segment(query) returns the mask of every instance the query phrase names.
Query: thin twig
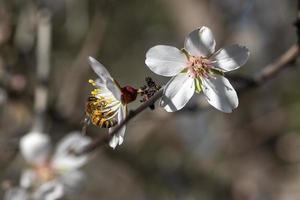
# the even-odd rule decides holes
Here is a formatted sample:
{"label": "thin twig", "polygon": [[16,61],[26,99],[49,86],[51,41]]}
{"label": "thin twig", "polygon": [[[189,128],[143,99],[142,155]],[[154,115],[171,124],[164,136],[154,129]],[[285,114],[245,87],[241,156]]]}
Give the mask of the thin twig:
{"label": "thin twig", "polygon": [[[242,93],[252,88],[255,88],[264,84],[269,80],[275,77],[283,70],[287,67],[294,63],[299,55],[299,49],[297,45],[293,45],[285,52],[278,58],[272,63],[263,68],[259,73],[252,78],[246,77],[240,77],[240,80],[237,80],[237,83],[245,83],[240,85],[242,86],[236,88],[239,93]],[[234,81],[236,78],[233,76],[228,78]]]}
{"label": "thin twig", "polygon": [[129,111],[129,112],[126,118],[121,122],[115,128],[110,134],[106,135],[103,137],[99,137],[97,138],[89,145],[80,152],[77,153],[80,154],[88,153],[94,150],[100,146],[109,142],[112,137],[124,126],[132,119],[150,106],[154,104],[162,95],[163,94],[163,90],[161,89],[153,96],[146,102],[140,105],[137,109]]}
{"label": "thin twig", "polygon": [[267,66],[254,78],[255,82],[259,85],[263,83],[269,79],[273,78],[275,76],[280,72],[287,66],[292,63],[295,62],[299,54],[299,50],[298,45],[293,45],[273,63]]}
{"label": "thin twig", "polygon": [[[244,86],[239,88],[238,91],[241,92],[257,86],[261,85],[277,75],[285,68],[290,64],[294,62],[299,54],[299,49],[296,44],[289,49],[273,63],[265,67],[258,75],[253,78],[241,78],[248,81]],[[158,92],[148,101],[140,105],[137,109],[130,111],[127,117],[118,125],[116,127],[112,133],[103,137],[99,137],[94,140],[91,144],[87,146],[80,152],[78,152],[79,155],[82,154],[91,152],[104,144],[108,143],[111,138],[125,125],[133,118],[139,114],[143,111],[148,107],[156,102],[163,94],[163,90],[162,89]]]}
{"label": "thin twig", "polygon": [[[300,39],[300,0],[298,2],[298,7],[297,20],[295,24],[297,28],[297,32],[298,40],[297,44],[293,45],[284,53],[277,59],[272,63],[263,68],[263,70],[259,72],[256,76],[250,77],[242,77],[232,76],[228,78],[236,81],[242,83],[240,87],[236,88],[238,93],[242,93],[247,90],[260,86],[265,83],[269,80],[275,77],[283,70],[288,66],[296,61],[299,55]],[[137,109],[130,111],[126,118],[119,124],[115,128],[113,132],[103,137],[99,137],[95,139],[92,143],[84,148],[81,152],[77,152],[77,155],[88,153],[93,151],[99,147],[109,142],[112,137],[124,126],[132,119],[143,111],[151,105],[153,105],[158,99],[162,97],[163,89],[162,89],[146,102],[140,105]]]}

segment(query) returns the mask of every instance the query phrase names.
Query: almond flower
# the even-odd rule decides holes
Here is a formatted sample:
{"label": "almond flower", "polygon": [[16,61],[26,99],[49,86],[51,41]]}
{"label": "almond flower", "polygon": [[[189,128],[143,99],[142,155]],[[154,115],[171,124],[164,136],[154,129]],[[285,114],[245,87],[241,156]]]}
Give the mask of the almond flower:
{"label": "almond flower", "polygon": [[5,195],[5,200],[27,200],[31,199],[38,200],[54,200],[59,199],[67,194],[71,195],[79,191],[86,176],[78,169],[88,162],[88,155],[84,155],[78,156],[70,152],[73,151],[80,151],[84,146],[89,144],[92,141],[78,132],[73,132],[64,137],[58,144],[53,154],[52,153],[52,147],[50,139],[48,135],[38,132],[30,132],[21,138],[20,143],[20,151],[25,160],[29,165],[30,167],[23,172],[21,177],[19,186],[8,190]]}
{"label": "almond flower", "polygon": [[[98,76],[98,80],[97,78],[96,81],[91,80],[89,81],[92,85],[96,87],[91,93],[90,97],[89,97],[86,109],[86,114],[91,122],[96,126],[104,128],[109,128],[109,134],[114,130],[116,125],[122,122],[125,118],[127,114],[127,104],[135,100],[137,96],[137,90],[130,86],[121,87],[112,77],[105,67],[95,59],[89,56],[89,63],[91,67]],[[109,143],[110,147],[114,148],[118,145],[123,144],[126,127],[125,125],[115,134],[114,134]]]}
{"label": "almond flower", "polygon": [[166,85],[164,89],[164,93],[160,103],[168,112],[173,112],[182,109],[191,98],[196,90],[197,94],[202,91],[207,101],[215,108],[223,112],[229,113],[238,106],[238,97],[236,92],[228,80],[224,75],[225,72],[236,70],[241,66],[245,64],[249,56],[249,52],[247,48],[239,45],[232,45],[215,51],[216,42],[210,29],[204,26],[191,32],[185,40],[184,49],[180,50],[175,47],[163,45],[157,45],[148,50],[145,63],[155,73],[163,76],[172,77],[172,78]]}

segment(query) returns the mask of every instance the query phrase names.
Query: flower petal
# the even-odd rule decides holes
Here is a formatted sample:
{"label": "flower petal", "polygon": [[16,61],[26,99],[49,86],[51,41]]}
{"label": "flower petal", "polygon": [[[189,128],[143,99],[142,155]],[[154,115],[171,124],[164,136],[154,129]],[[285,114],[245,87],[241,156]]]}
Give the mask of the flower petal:
{"label": "flower petal", "polygon": [[195,92],[195,88],[194,79],[190,77],[185,73],[180,73],[169,81],[165,87],[163,96],[161,100],[160,105],[164,107],[167,112],[173,112],[182,109],[191,98]]}
{"label": "flower petal", "polygon": [[[126,125],[124,125],[111,139],[109,143],[109,146],[113,148],[114,150],[117,145],[121,145],[123,143],[124,139],[124,137],[126,129]],[[127,107],[122,105],[119,109],[118,114],[118,124],[123,121],[126,117],[127,113]],[[113,127],[109,129],[109,133],[110,135],[113,130],[114,132],[115,127]]]}
{"label": "flower petal", "polygon": [[232,110],[238,106],[238,97],[236,92],[230,83],[225,77],[218,75],[213,75],[215,76],[211,76],[208,78],[202,78],[202,89],[205,96],[208,102],[217,109],[223,112],[228,113],[232,112]]}
{"label": "flower petal", "polygon": [[184,48],[188,51],[188,53],[194,56],[208,56],[215,52],[215,48],[216,44],[212,31],[207,27],[203,26],[202,27],[195,30],[191,32],[185,40]]}
{"label": "flower petal", "polygon": [[86,181],[86,175],[81,171],[77,170],[73,170],[62,174],[59,179],[60,181],[64,186],[65,192],[69,195],[75,195],[80,193],[83,189],[85,185]]}
{"label": "flower petal", "polygon": [[107,85],[106,85],[108,90],[110,91],[115,98],[116,99],[119,101],[121,101],[121,94],[122,94],[120,89],[114,81],[110,79],[107,80]]}
{"label": "flower petal", "polygon": [[185,55],[178,49],[175,47],[163,45],[158,45],[149,49],[146,54],[146,58],[145,62],[148,67],[155,73],[164,76],[174,76],[179,73],[186,67],[187,59]]}
{"label": "flower petal", "polygon": [[23,188],[19,187],[15,187],[10,189],[9,189],[5,192],[4,196],[4,200],[27,200],[29,199],[29,195],[27,191]]}
{"label": "flower petal", "polygon": [[246,47],[238,45],[232,45],[221,49],[216,52],[210,59],[212,62],[213,66],[220,69],[224,71],[230,71],[234,70],[238,68],[246,63],[249,57],[250,53],[248,49]]}
{"label": "flower petal", "polygon": [[27,189],[34,185],[34,184],[38,177],[37,173],[33,170],[25,170],[22,174],[20,180],[20,186]]}
{"label": "flower petal", "polygon": [[112,93],[112,94],[116,99],[120,101],[121,99],[121,90],[105,68],[105,67],[93,58],[89,56],[89,60],[90,64],[99,77],[95,82],[97,87],[101,89],[101,95],[105,93]]}
{"label": "flower petal", "polygon": [[49,136],[45,134],[37,132],[30,132],[21,138],[20,143],[20,147],[21,153],[25,160],[29,163],[35,165],[40,165],[44,164],[47,160],[51,150],[51,144]]}
{"label": "flower petal", "polygon": [[57,200],[63,197],[64,195],[64,186],[59,182],[54,180],[54,181],[47,182],[38,187],[34,193],[33,194],[33,198],[36,200]]}
{"label": "flower petal", "polygon": [[105,83],[106,83],[107,78],[108,79],[112,79],[111,75],[110,74],[104,66],[105,65],[103,65],[95,59],[93,57],[89,57],[88,60],[91,67],[94,71],[99,77],[102,82]]}
{"label": "flower petal", "polygon": [[91,139],[82,135],[78,132],[73,132],[61,139],[61,140],[58,144],[52,161],[52,165],[55,169],[62,170],[69,170],[78,168],[84,165],[88,160],[88,156],[87,154],[81,155],[76,155],[72,153],[73,151],[78,152],[80,152],[84,146],[88,145],[91,141]]}

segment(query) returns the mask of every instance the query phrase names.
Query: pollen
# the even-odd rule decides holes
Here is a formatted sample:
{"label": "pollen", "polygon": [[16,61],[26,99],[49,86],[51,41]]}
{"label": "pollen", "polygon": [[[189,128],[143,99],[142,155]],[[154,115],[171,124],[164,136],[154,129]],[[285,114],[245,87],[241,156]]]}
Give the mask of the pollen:
{"label": "pollen", "polygon": [[38,178],[42,181],[49,181],[55,178],[55,173],[53,169],[49,166],[40,166],[36,168],[36,171],[38,175]]}
{"label": "pollen", "polygon": [[96,86],[96,82],[94,80],[90,79],[88,81],[92,86]]}
{"label": "pollen", "polygon": [[211,62],[206,58],[202,57],[189,56],[188,68],[189,75],[195,78],[205,77],[211,72],[212,66]]}
{"label": "pollen", "polygon": [[112,127],[116,125],[118,121],[117,119],[118,109],[121,104],[122,103],[118,101],[113,97],[112,93],[111,95],[104,94],[105,88],[104,89],[98,88],[98,87],[95,81],[90,79],[88,82],[93,86],[96,87],[91,91],[86,104],[86,109],[85,111],[89,121],[96,126],[104,128],[108,128]]}
{"label": "pollen", "polygon": [[112,98],[109,98],[102,96],[99,95],[100,90],[99,89],[95,89],[90,93],[93,95],[88,98],[88,101],[86,105],[86,114],[94,125],[97,126],[104,128],[108,128],[112,127],[116,125],[118,121],[116,117],[118,113],[118,109],[121,104],[122,103],[118,102]]}
{"label": "pollen", "polygon": [[91,91],[91,95],[94,96],[98,95],[99,93],[100,95],[101,90],[99,89],[95,89]]}

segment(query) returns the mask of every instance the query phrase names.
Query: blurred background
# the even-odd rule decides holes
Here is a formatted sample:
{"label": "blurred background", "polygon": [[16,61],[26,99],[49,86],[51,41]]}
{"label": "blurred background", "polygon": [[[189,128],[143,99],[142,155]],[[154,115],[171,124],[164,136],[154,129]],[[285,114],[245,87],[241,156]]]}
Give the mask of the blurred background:
{"label": "blurred background", "polygon": [[[167,80],[152,73],[144,64],[145,52],[151,47],[158,44],[174,45],[181,49],[186,35],[197,27],[205,25],[211,28],[216,38],[218,48],[235,43],[247,46],[251,53],[250,59],[244,67],[233,73],[245,76],[253,76],[279,56],[297,41],[294,23],[297,12],[296,1],[268,0],[154,0],[150,1],[130,0],[1,0],[0,7],[0,179],[3,186],[7,181],[17,186],[21,171],[27,165],[18,152],[18,139],[31,129],[37,118],[35,96],[36,85],[41,81],[37,75],[39,49],[38,34],[40,16],[47,16],[46,26],[50,29],[49,63],[50,69],[42,81],[48,92],[48,103],[43,128],[55,142],[71,131],[81,129],[86,99],[92,87],[87,83],[88,79],[96,77],[87,63],[87,56],[93,56],[105,65],[112,75],[123,85],[128,84],[139,87],[145,84],[145,77],[150,76],[163,86]],[[211,107],[204,109],[191,109],[171,114],[158,107],[153,111],[147,110],[129,123],[124,144],[113,151],[106,145],[93,154],[93,158],[83,169],[88,176],[82,193],[68,199],[143,200],[199,200],[300,200],[300,93],[298,88],[300,73],[296,62],[294,67],[289,68],[261,87],[246,92],[240,95],[240,106],[231,114],[224,114]],[[90,126],[87,131],[88,135],[95,137],[100,134],[107,134],[106,130]],[[206,103],[200,95],[195,95],[190,104],[202,105]],[[131,108],[139,105],[138,100]]]}

